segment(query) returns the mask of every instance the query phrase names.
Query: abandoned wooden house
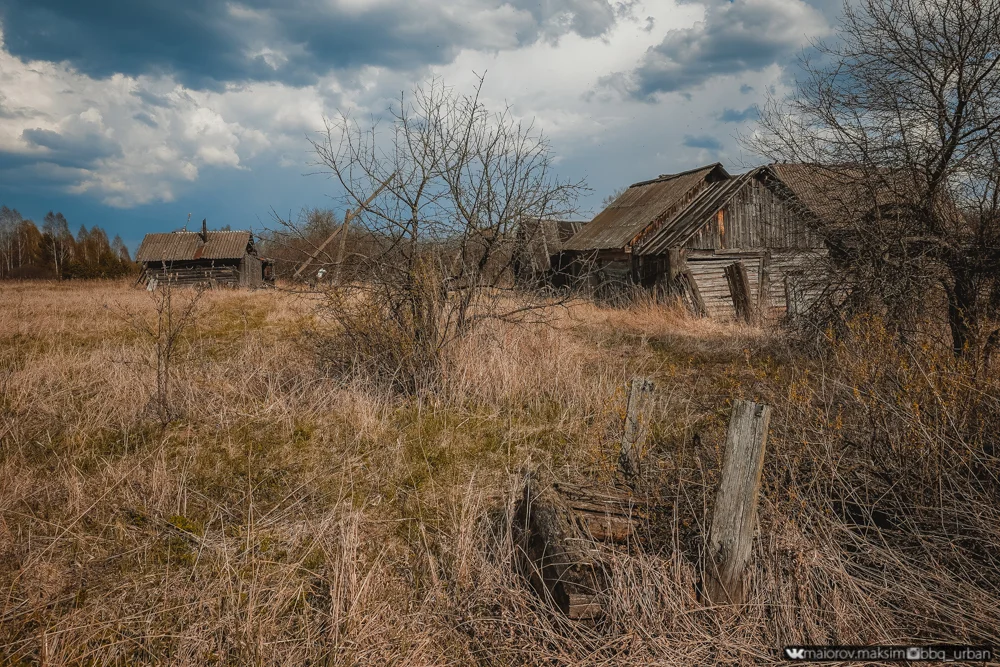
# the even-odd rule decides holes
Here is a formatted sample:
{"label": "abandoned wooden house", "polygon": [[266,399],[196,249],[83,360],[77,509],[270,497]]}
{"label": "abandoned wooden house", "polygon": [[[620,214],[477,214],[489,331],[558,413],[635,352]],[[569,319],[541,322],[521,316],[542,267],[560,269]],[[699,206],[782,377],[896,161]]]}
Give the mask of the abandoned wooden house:
{"label": "abandoned wooden house", "polygon": [[535,286],[547,283],[562,287],[564,274],[560,272],[559,262],[565,243],[587,224],[583,221],[557,220],[544,220],[532,219],[519,225],[516,232],[517,248],[513,264],[515,278],[519,284],[526,286]]}
{"label": "abandoned wooden house", "polygon": [[136,261],[142,265],[141,280],[148,284],[152,280],[183,285],[206,284],[212,286],[231,286],[258,287],[273,282],[273,264],[270,260],[259,257],[251,231],[209,231],[204,220],[200,232],[181,231],[168,233],[150,233],[145,236],[136,254]]}
{"label": "abandoned wooden house", "polygon": [[784,181],[786,165],[768,165],[734,177],[719,163],[634,184],[564,245],[574,273],[589,272],[589,284],[599,292],[613,292],[625,285],[643,286],[658,294],[666,292],[682,294],[692,309],[711,316],[742,316],[780,314],[790,303],[792,310],[799,310],[803,302],[816,297],[815,277],[807,271],[818,255],[827,255],[826,245],[815,229],[814,216]]}

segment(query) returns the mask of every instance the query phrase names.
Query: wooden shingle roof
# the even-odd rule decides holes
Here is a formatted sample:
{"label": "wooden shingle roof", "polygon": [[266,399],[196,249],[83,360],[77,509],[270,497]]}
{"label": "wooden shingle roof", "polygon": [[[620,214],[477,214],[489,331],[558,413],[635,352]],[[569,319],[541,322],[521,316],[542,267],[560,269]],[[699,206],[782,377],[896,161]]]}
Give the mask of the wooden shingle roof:
{"label": "wooden shingle roof", "polygon": [[677,215],[699,192],[711,182],[728,179],[729,175],[720,163],[709,165],[677,174],[664,175],[654,179],[633,184],[620,196],[566,243],[563,249],[577,251],[622,249],[641,240]]}
{"label": "wooden shingle roof", "polygon": [[152,233],[145,236],[136,254],[136,262],[162,262],[185,261],[204,259],[241,259],[246,255],[255,253],[252,235],[250,231],[207,231],[207,242],[203,240],[201,233],[195,232]]}

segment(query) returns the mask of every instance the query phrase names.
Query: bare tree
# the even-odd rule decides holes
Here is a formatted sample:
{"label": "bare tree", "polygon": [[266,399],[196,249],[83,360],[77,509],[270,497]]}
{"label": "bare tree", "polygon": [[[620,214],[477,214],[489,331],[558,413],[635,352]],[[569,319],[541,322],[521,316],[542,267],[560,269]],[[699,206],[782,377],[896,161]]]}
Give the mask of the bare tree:
{"label": "bare tree", "polygon": [[847,303],[860,307],[878,308],[900,323],[925,303],[938,286],[944,290],[953,349],[960,355],[994,347],[1000,334],[987,328],[1000,309],[1000,59],[1000,0],[864,0],[846,3],[837,43],[817,45],[819,58],[802,60],[803,73],[790,100],[770,102],[762,112],[759,130],[746,143],[772,160],[816,164],[811,183],[804,184],[824,203],[812,207],[828,237],[849,291]]}
{"label": "bare tree", "polygon": [[617,188],[609,194],[603,198],[601,204],[602,208],[606,208],[616,201],[618,198],[628,190],[628,186],[622,186]]}
{"label": "bare tree", "polygon": [[150,313],[136,311],[122,305],[117,308],[118,316],[142,338],[151,344],[153,351],[153,360],[143,363],[155,371],[156,387],[151,402],[162,428],[166,428],[176,418],[176,411],[172,396],[173,379],[175,362],[184,334],[197,320],[201,300],[208,288],[203,283],[191,289],[178,290],[168,279],[150,289],[150,298],[153,321],[150,321]]}
{"label": "bare tree", "polygon": [[64,267],[70,256],[73,244],[73,238],[68,226],[68,222],[61,212],[57,213],[50,212],[44,217],[42,231],[45,236],[45,243],[51,257],[57,278],[61,278]]}
{"label": "bare tree", "polygon": [[10,209],[3,205],[0,209],[0,277],[9,275],[18,264],[17,258],[18,236],[22,219],[20,213],[15,209]]}
{"label": "bare tree", "polygon": [[365,254],[345,252],[343,243],[329,243],[317,260],[338,276],[341,265],[354,269],[325,290],[326,312],[337,322],[348,344],[344,358],[375,363],[410,391],[439,366],[444,350],[477,322],[487,319],[520,319],[538,314],[549,301],[544,295],[516,293],[510,270],[523,240],[515,231],[524,220],[555,219],[569,215],[584,183],[559,181],[554,175],[552,151],[546,139],[529,123],[520,122],[508,107],[492,114],[481,101],[482,78],[470,95],[461,95],[435,81],[399,98],[385,127],[377,123],[364,128],[347,114],[327,121],[326,132],[312,143],[320,164],[342,188],[352,212],[339,233],[366,237]]}

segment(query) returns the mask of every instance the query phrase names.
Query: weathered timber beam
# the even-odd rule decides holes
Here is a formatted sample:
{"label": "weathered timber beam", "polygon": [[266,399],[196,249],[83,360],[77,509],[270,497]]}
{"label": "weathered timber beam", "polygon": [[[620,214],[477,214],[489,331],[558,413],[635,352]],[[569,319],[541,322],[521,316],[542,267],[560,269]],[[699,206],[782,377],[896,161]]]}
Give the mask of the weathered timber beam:
{"label": "weathered timber beam", "polygon": [[696,280],[690,271],[684,270],[678,274],[675,283],[677,292],[680,294],[682,301],[691,312],[699,317],[707,316],[707,309]]}
{"label": "weathered timber beam", "polygon": [[752,302],[749,281],[745,265],[741,262],[736,262],[725,267],[725,274],[730,290],[732,300],[737,318],[750,323],[754,317],[754,310]]}
{"label": "weathered timber beam", "polygon": [[334,230],[327,239],[322,242],[297,269],[293,275],[292,279],[296,280],[304,271],[339,233],[341,236],[341,240],[336,267],[339,273],[339,266],[343,258],[343,252],[346,242],[346,236],[349,224],[351,219],[366,208],[388,185],[395,176],[397,172],[393,172],[361,205],[357,210],[348,210],[345,216],[344,221],[338,230]]}
{"label": "weathered timber beam", "polygon": [[541,486],[529,475],[525,481],[522,498],[515,514],[515,525],[519,533],[518,543],[523,569],[536,592],[572,620],[590,620],[600,615],[602,608],[598,598],[604,587],[604,580],[594,543],[581,531],[573,512],[551,486]]}
{"label": "weathered timber beam", "polygon": [[704,567],[703,592],[705,600],[713,604],[741,604],[745,599],[743,574],[750,560],[756,519],[756,508],[771,411],[769,406],[739,399],[734,403],[726,439],[722,475],[715,504]]}
{"label": "weathered timber beam", "polygon": [[627,388],[627,401],[623,427],[618,465],[620,470],[627,480],[640,475],[641,452],[648,430],[648,407],[651,396],[655,388],[653,381],[647,378],[637,376],[628,381]]}

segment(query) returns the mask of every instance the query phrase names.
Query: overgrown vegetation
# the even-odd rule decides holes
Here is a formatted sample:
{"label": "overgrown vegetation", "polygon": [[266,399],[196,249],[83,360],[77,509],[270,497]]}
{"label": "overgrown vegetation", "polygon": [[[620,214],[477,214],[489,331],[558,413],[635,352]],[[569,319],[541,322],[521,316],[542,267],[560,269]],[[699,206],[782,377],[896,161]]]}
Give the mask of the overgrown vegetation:
{"label": "overgrown vegetation", "polygon": [[[1000,541],[995,437],[1000,413],[996,369],[954,359],[948,344],[903,352],[879,321],[857,321],[841,336],[809,355],[791,350],[780,333],[687,317],[656,306],[612,310],[581,303],[552,313],[548,323],[479,326],[446,355],[438,392],[413,395],[395,393],[357,373],[342,375],[316,364],[311,342],[297,333],[313,321],[314,305],[282,292],[207,292],[174,360],[176,420],[163,429],[145,401],[155,383],[150,344],[106,305],[118,304],[155,318],[146,293],[108,284],[20,284],[0,290],[0,307],[15,316],[0,319],[0,652],[6,660],[68,664],[240,664],[392,662],[511,664],[778,662],[775,647],[790,643],[999,642],[1000,596],[995,575]],[[645,468],[661,511],[652,519],[649,550],[609,551],[608,616],[595,626],[570,624],[550,612],[512,568],[511,510],[523,469],[567,479],[612,480],[624,383],[634,372],[652,376],[660,388]],[[705,607],[696,600],[697,559],[712,510],[729,400],[748,397],[774,405],[748,605],[739,614]]]}
{"label": "overgrown vegetation", "polygon": [[[927,162],[887,172],[885,160],[905,153],[891,127],[871,127],[878,115],[844,116],[850,86],[863,85],[883,103],[898,80],[860,59],[846,90],[828,70],[791,124],[771,127],[778,151],[797,121],[807,146],[851,163],[875,198],[919,167],[925,171],[872,213],[837,250],[853,295],[872,285],[872,300],[848,299],[832,327],[800,340],[769,321],[752,326],[702,319],[638,299],[620,309],[517,291],[509,278],[516,224],[562,210],[579,186],[551,180],[547,144],[506,114],[491,118],[478,101],[433,86],[397,110],[389,149],[345,119],[314,146],[358,212],[325,262],[336,278],[313,291],[195,292],[179,315],[170,290],[150,296],[123,283],[5,283],[0,289],[0,409],[0,663],[60,665],[95,664],[754,664],[783,662],[783,644],[1000,644],[1000,369],[987,352],[995,321],[991,218],[962,216],[957,228],[937,228],[940,198],[925,188],[918,202],[906,198],[932,182],[996,188],[974,152],[996,138],[992,129],[940,155],[930,120],[917,131]],[[568,622],[538,598],[515,567],[514,509],[524,477],[616,484],[625,383],[638,374],[659,386],[636,490],[652,501],[646,545],[600,546],[607,572],[603,617],[593,624]],[[726,420],[736,398],[773,405],[746,605],[712,607],[697,598],[698,572],[722,461]],[[930,3],[891,0],[910,22],[895,34],[881,5],[866,3],[868,18],[848,13],[845,58],[885,57],[885,49],[940,25]],[[977,31],[996,24],[991,5],[946,5],[942,21],[969,28],[969,52],[998,62]],[[918,290],[936,280],[949,302],[949,318],[919,315],[934,295]],[[315,212],[299,249],[311,246],[337,222]],[[877,149],[871,161],[846,160],[858,131]],[[367,244],[352,258],[360,273],[342,273],[349,234]],[[976,275],[974,302],[957,299],[966,268]],[[57,274],[69,267],[57,234],[50,238]],[[876,230],[905,236],[880,238],[869,254],[864,235]],[[931,70],[949,88],[961,72]],[[933,108],[957,113],[950,93]],[[898,288],[886,289],[889,270],[898,272]]]}

